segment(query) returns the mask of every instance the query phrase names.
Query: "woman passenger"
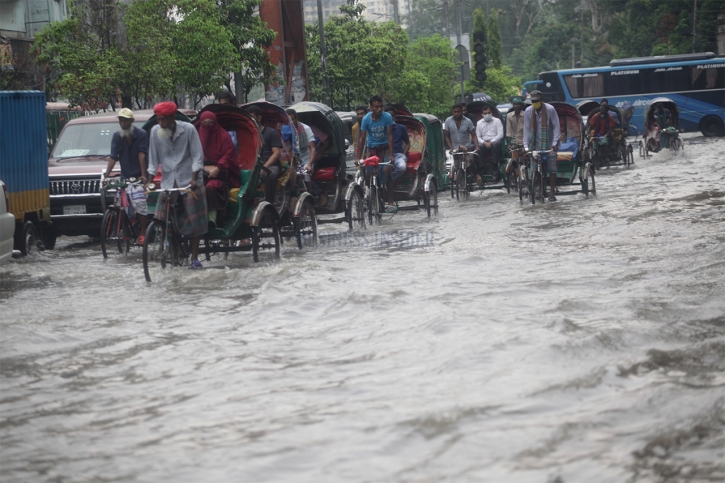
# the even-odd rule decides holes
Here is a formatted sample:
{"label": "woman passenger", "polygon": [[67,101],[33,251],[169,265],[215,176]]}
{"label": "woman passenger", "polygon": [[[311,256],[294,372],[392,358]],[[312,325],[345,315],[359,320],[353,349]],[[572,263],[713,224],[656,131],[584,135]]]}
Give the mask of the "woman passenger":
{"label": "woman passenger", "polygon": [[218,123],[215,114],[209,111],[202,113],[200,119],[199,134],[204,156],[205,183],[210,226],[223,225],[226,218],[229,190],[240,187],[240,168],[237,162],[235,149],[230,135]]}

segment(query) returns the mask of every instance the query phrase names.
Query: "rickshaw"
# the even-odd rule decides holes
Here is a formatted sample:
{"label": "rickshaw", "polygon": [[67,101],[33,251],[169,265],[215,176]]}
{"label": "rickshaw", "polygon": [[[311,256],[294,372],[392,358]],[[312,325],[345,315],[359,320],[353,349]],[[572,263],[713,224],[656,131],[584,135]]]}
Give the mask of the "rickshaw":
{"label": "rickshaw", "polygon": [[[393,190],[393,199],[397,206],[388,208],[394,213],[400,211],[425,209],[428,217],[438,216],[437,192],[445,177],[445,157],[442,151],[442,130],[440,121],[434,116],[426,114],[414,114],[403,105],[396,105],[396,122],[404,126],[410,139],[410,149],[408,153],[406,170],[396,181]],[[368,222],[372,225],[381,223],[385,211],[386,187],[368,186],[365,199]],[[355,178],[350,187],[366,187],[365,167],[378,168],[376,161],[368,161],[365,166],[358,166]],[[398,201],[415,201],[415,205],[397,205]],[[377,158],[374,156],[367,159]]]}
{"label": "rickshaw", "polygon": [[[337,113],[324,104],[313,102],[301,102],[290,107],[297,112],[299,121],[309,126],[313,126],[326,134],[331,140],[328,148],[323,157],[315,162],[311,179],[327,196],[327,203],[323,206],[316,206],[315,211],[318,216],[317,223],[321,224],[338,223],[347,223],[350,230],[365,229],[365,208],[364,193],[362,187],[353,183],[349,183],[346,174],[346,153],[349,143],[346,138],[347,129]],[[339,215],[333,217],[324,215]]]}
{"label": "rickshaw", "polygon": [[[282,240],[295,240],[299,249],[306,245],[317,246],[318,241],[317,230],[317,219],[315,213],[315,200],[305,184],[305,180],[297,175],[297,166],[299,162],[299,141],[296,128],[284,107],[264,101],[258,101],[245,104],[242,108],[254,105],[260,109],[262,118],[262,125],[277,130],[283,142],[282,152],[280,158],[280,165],[282,169],[278,177],[273,205],[277,211],[279,218],[280,235]],[[264,179],[262,179],[257,195],[264,199]]]}
{"label": "rickshaw", "polygon": [[[634,161],[633,150],[632,145],[627,142],[628,131],[627,126],[628,124],[622,111],[615,106],[609,106],[609,115],[613,117],[616,123],[611,138],[607,137],[592,137],[590,132],[591,128],[589,122],[594,116],[598,116],[600,112],[600,108],[598,105],[589,111],[586,126],[586,135],[588,143],[589,156],[596,171],[605,166],[623,165],[628,168]],[[604,146],[612,142],[606,157]]]}
{"label": "rickshaw", "polygon": [[505,135],[505,119],[495,105],[480,101],[475,101],[467,104],[468,112],[480,121],[484,106],[490,107],[493,116],[502,122],[504,129],[504,136],[501,142],[497,163],[494,156],[489,155],[482,160],[484,165],[484,172],[481,176],[483,182],[480,184],[476,183],[475,175],[470,167],[474,160],[474,153],[452,152],[453,162],[451,166],[449,175],[451,180],[451,198],[467,200],[472,191],[495,190],[505,188],[510,192],[511,187],[506,171],[507,161],[504,157],[507,147],[507,143]]}
{"label": "rickshaw", "polygon": [[[567,191],[562,191],[557,188],[556,195],[571,195],[582,193],[588,197],[589,193],[596,195],[595,171],[589,159],[585,144],[584,125],[580,112],[572,105],[562,102],[549,102],[556,110],[560,125],[560,145],[557,154],[557,186],[568,186],[580,188]],[[526,169],[520,169],[520,199],[523,200],[523,196],[526,191],[533,205],[538,201],[543,203],[546,198],[546,189],[549,184],[548,175],[542,171],[541,152],[534,151],[528,153],[526,161]],[[524,188],[527,178],[530,182],[528,190]]]}
{"label": "rickshaw", "polygon": [[[261,255],[268,254],[275,259],[279,259],[281,242],[278,223],[279,215],[273,205],[263,200],[258,193],[261,172],[264,168],[258,159],[262,144],[260,129],[254,118],[243,109],[233,106],[213,104],[205,107],[201,112],[210,111],[216,115],[218,123],[223,129],[236,132],[239,146],[238,161],[240,166],[241,188],[230,190],[226,222],[223,226],[208,230],[199,249],[199,255],[206,255],[208,260],[212,254],[251,251],[255,262],[259,261]],[[151,281],[151,269],[155,266],[183,266],[188,264],[189,250],[189,240],[173,234],[178,231],[178,227],[167,227],[165,222],[155,219],[148,226],[143,247],[143,264],[146,281]],[[149,213],[156,213],[159,194],[163,189],[157,188],[148,194]],[[148,121],[144,128],[149,130],[156,122],[154,117]]]}
{"label": "rickshaw", "polygon": [[639,153],[643,157],[648,157],[650,152],[658,152],[664,148],[668,148],[676,154],[684,150],[684,145],[679,135],[679,112],[676,104],[673,100],[664,97],[660,97],[650,100],[645,108],[644,117],[644,145]]}

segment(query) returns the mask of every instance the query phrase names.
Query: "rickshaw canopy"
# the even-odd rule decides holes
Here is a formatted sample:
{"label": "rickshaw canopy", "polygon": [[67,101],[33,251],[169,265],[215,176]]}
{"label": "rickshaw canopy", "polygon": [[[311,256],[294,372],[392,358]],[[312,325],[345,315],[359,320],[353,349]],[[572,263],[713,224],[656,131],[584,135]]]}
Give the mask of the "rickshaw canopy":
{"label": "rickshaw canopy", "polygon": [[645,107],[644,114],[644,120],[645,132],[648,132],[652,130],[652,124],[656,121],[655,117],[655,110],[658,105],[661,105],[672,113],[672,120],[673,126],[677,129],[679,129],[679,112],[676,104],[672,99],[664,97],[659,97],[651,100],[648,103]]}
{"label": "rickshaw canopy", "polygon": [[201,115],[205,112],[210,112],[214,113],[220,126],[226,131],[233,131],[237,133],[238,149],[238,163],[241,169],[248,170],[252,170],[255,164],[262,147],[262,139],[260,129],[255,119],[245,110],[235,106],[216,104],[210,104],[203,108],[195,119],[194,124],[198,129]]}
{"label": "rickshaw canopy", "polygon": [[438,188],[442,189],[448,186],[450,182],[447,172],[442,129],[442,123],[437,117],[430,114],[419,113],[415,113],[414,117],[419,120],[425,125],[426,131],[426,151],[429,163],[431,164]]}

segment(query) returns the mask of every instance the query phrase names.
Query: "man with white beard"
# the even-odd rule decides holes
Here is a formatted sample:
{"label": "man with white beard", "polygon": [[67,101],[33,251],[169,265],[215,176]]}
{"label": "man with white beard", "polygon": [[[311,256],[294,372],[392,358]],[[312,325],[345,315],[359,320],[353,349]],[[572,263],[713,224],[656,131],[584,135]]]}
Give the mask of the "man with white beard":
{"label": "man with white beard", "polygon": [[127,108],[119,110],[118,117],[120,128],[113,136],[111,146],[111,152],[106,174],[110,177],[117,160],[120,164],[121,170],[121,177],[125,179],[140,179],[145,186],[128,185],[126,189],[127,196],[141,226],[142,234],[137,240],[137,244],[142,246],[144,242],[148,214],[145,189],[148,183],[146,172],[146,159],[148,152],[148,137],[145,131],[133,126],[134,116],[133,112]]}
{"label": "man with white beard", "polygon": [[[178,108],[174,102],[162,102],[155,105],[154,110],[158,124],[151,129],[149,152],[149,174],[156,175],[160,166],[162,171],[161,189],[183,188],[189,186],[191,191],[174,196],[173,202],[178,206],[178,218],[180,234],[191,239],[191,260],[190,269],[201,269],[202,266],[198,259],[199,238],[208,231],[208,218],[206,198],[202,174],[204,165],[203,149],[197,129],[192,124],[174,119]],[[167,214],[157,209],[155,217],[164,222]],[[161,193],[157,202],[157,207],[163,206],[163,193]]]}

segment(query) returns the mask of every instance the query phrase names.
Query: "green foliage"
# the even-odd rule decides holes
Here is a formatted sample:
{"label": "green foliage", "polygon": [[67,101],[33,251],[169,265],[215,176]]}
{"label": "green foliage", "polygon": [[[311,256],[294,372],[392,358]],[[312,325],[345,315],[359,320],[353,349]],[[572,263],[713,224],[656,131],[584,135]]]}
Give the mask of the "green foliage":
{"label": "green foliage", "polygon": [[215,0],[138,0],[125,7],[115,0],[91,0],[75,4],[68,20],[51,23],[36,37],[37,62],[48,65],[57,73],[57,90],[74,105],[82,105],[92,110],[103,108],[109,101],[112,105],[119,94],[128,108],[134,98],[138,107],[148,107],[156,98],[175,97],[182,93],[187,94],[195,106],[203,96],[217,92],[227,79],[229,71],[239,67],[239,53],[232,43],[232,35],[221,23]]}
{"label": "green foliage", "polygon": [[459,53],[452,48],[449,40],[436,34],[430,37],[421,38],[409,45],[404,72],[398,87],[397,96],[397,101],[402,103],[415,112],[425,112],[440,116],[447,116],[450,110],[456,73],[460,64],[457,59]]}
{"label": "green foliage", "polygon": [[488,21],[486,42],[487,50],[488,66],[492,67],[496,69],[500,69],[502,65],[502,45],[500,35],[499,21],[498,23],[499,16],[497,10],[492,10],[489,16]]}
{"label": "green foliage", "polygon": [[467,81],[465,86],[465,90],[467,94],[479,92],[484,92],[491,96],[496,103],[505,103],[509,102],[511,97],[520,94],[522,86],[521,80],[514,74],[509,66],[503,66],[499,69],[493,68],[487,68],[487,78],[481,89],[475,80]]}
{"label": "green foliage", "polygon": [[[344,16],[332,16],[325,23],[325,35],[327,55],[327,66],[326,73],[329,80],[333,107],[350,107],[361,103],[366,105],[371,95],[377,94],[390,101],[396,96],[404,65],[407,52],[408,37],[406,32],[393,22],[383,23],[371,22],[355,14],[354,4],[352,10],[348,10]],[[306,25],[308,65],[311,99],[322,102],[329,103],[323,89],[324,82],[320,60],[320,42],[318,25]]]}
{"label": "green foliage", "polygon": [[258,7],[263,0],[217,0],[222,25],[226,28],[231,36],[231,41],[239,56],[239,66],[232,70],[238,73],[235,78],[237,82],[243,83],[243,90],[246,98],[254,86],[276,75],[276,68],[270,60],[265,48],[269,47],[276,37],[277,33],[269,28],[256,13]]}
{"label": "green foliage", "polygon": [[[473,26],[471,40],[473,39],[473,35],[478,34],[483,34],[486,39],[487,28],[487,24],[484,12],[480,8],[473,11]],[[478,64],[474,59],[471,71],[472,80],[470,81],[471,85],[478,85],[481,89],[483,86],[480,82],[475,79],[475,71],[476,73]],[[485,64],[488,65],[488,52],[486,52],[487,58]],[[471,45],[471,49],[473,49],[473,45]],[[475,92],[479,92],[476,89]]]}

